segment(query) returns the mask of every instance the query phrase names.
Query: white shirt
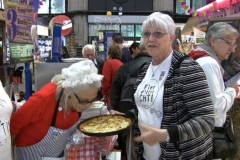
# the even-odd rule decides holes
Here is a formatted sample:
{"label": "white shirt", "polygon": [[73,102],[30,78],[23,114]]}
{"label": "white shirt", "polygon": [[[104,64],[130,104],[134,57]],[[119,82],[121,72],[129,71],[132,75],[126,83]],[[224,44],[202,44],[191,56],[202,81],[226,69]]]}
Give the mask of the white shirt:
{"label": "white shirt", "polygon": [[11,155],[12,151],[11,146],[10,125],[10,117],[12,113],[12,104],[9,97],[6,93],[2,85],[1,80],[0,83],[0,124],[1,122],[0,129],[0,160],[11,160]]}
{"label": "white shirt", "polygon": [[[163,99],[164,87],[164,83],[167,77],[171,63],[172,55],[171,53],[162,63],[156,66],[152,66],[152,63],[148,68],[147,73],[142,81],[139,85],[135,93],[134,94],[135,101],[138,109],[138,124],[143,123],[155,128],[161,128],[161,126],[163,115]],[[143,157],[147,160],[158,160],[161,154],[161,151],[160,144],[158,143],[152,146],[150,146],[147,144],[143,142],[144,151],[143,153]],[[141,134],[145,132],[139,126],[141,133]]]}
{"label": "white shirt", "polygon": [[215,126],[220,127],[222,127],[226,119],[226,114],[229,109],[230,109],[234,102],[236,95],[235,89],[229,87],[225,88],[224,83],[222,77],[223,76],[219,65],[216,60],[211,57],[203,57],[196,60],[203,69],[207,79],[208,85],[210,90],[211,98],[213,103],[214,109],[215,122]]}

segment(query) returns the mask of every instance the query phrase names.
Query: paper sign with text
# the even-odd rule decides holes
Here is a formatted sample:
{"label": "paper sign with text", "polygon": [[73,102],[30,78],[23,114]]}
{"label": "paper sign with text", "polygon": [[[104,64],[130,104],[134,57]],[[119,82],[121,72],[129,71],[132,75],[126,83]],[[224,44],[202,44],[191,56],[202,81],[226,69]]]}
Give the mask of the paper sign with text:
{"label": "paper sign with text", "polygon": [[6,25],[7,35],[7,39],[9,40],[10,56],[10,62],[11,64],[16,63],[28,62],[33,60],[32,55],[33,51],[36,47],[37,36],[36,31],[36,27],[37,20],[36,16],[38,11],[39,0],[20,1],[18,2],[8,0],[4,0],[4,8]]}

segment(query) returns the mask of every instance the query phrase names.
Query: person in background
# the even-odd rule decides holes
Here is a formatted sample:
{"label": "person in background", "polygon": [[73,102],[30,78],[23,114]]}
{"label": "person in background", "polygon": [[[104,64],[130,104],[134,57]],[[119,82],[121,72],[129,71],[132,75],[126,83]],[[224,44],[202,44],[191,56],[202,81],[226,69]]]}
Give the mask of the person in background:
{"label": "person in background", "polygon": [[61,53],[62,58],[66,59],[64,58],[70,58],[70,55],[69,54],[66,46],[62,46],[62,55]]}
{"label": "person in background", "polygon": [[111,45],[108,50],[108,54],[107,59],[108,59],[105,63],[103,67],[102,73],[104,77],[103,79],[102,86],[102,92],[103,96],[102,101],[107,102],[108,111],[109,110],[113,109],[112,108],[110,96],[111,94],[112,84],[117,71],[123,64],[121,61],[122,56],[122,52],[121,48],[117,45]]}
{"label": "person in background", "polygon": [[112,36],[112,40],[113,44],[115,44],[119,46],[122,50],[122,57],[121,59],[122,63],[126,63],[132,60],[131,54],[129,50],[128,49],[123,47],[124,40],[123,39],[122,35],[119,33],[114,33]]}
{"label": "person in background", "polygon": [[215,126],[218,127],[222,127],[226,120],[226,116],[228,111],[232,106],[234,102],[235,98],[238,93],[238,83],[233,83],[226,87],[225,87],[223,79],[223,75],[224,71],[222,67],[221,68],[221,63],[223,60],[227,60],[231,53],[235,52],[237,46],[236,41],[239,36],[238,32],[235,28],[228,24],[224,22],[219,22],[212,25],[208,30],[203,44],[199,44],[197,48],[189,53],[189,56],[196,60],[203,69],[206,75],[207,80],[210,91],[213,104],[214,108]]}
{"label": "person in background", "polygon": [[[94,64],[98,70],[98,74],[101,74],[102,76],[102,71],[105,61],[97,56],[96,53],[95,47],[91,44],[88,44],[84,46],[82,50],[83,58],[87,58],[93,61]],[[98,93],[98,98],[96,99],[101,100],[103,98],[102,91],[102,89],[100,89]]]}
{"label": "person in background", "polygon": [[52,51],[50,49],[48,52],[48,58],[52,58]]}
{"label": "person in background", "polygon": [[139,47],[140,43],[136,42],[133,42],[129,48],[130,54],[131,52],[132,59],[134,59],[141,51]]}
{"label": "person in background", "polygon": [[[97,69],[91,60],[84,60],[73,64],[67,68],[63,68],[61,74],[54,76],[51,82],[47,84],[27,100],[25,104],[12,115],[10,123],[10,127],[12,138],[12,142],[14,146],[14,154],[15,160],[36,160],[49,157],[59,159],[64,159],[63,152],[66,146],[67,141],[70,135],[72,135],[80,121],[81,112],[90,107],[97,97],[97,93],[101,85],[102,75],[97,74]],[[107,137],[98,138],[107,144],[110,139]]]}
{"label": "person in background", "polygon": [[136,80],[134,98],[134,108],[126,113],[136,119],[133,125],[133,131],[135,138],[135,151],[138,159],[145,160],[170,159],[212,159],[212,139],[211,132],[214,127],[214,122],[213,107],[207,82],[204,72],[198,63],[190,58],[185,59],[185,54],[172,49],[172,43],[175,38],[175,31],[176,27],[174,21],[169,15],[159,12],[155,12],[146,18],[142,26],[142,36],[144,40],[144,44],[148,54],[152,57],[152,61],[144,65]]}
{"label": "person in background", "polygon": [[[125,102],[124,105],[120,106],[121,100],[122,91],[124,88],[124,86],[128,79],[131,77],[135,78],[139,73],[141,69],[142,66],[148,62],[151,61],[152,57],[146,52],[143,41],[143,38],[141,38],[140,43],[133,43],[130,47],[130,52],[132,49],[132,54],[133,60],[121,66],[117,72],[113,82],[111,96],[111,101],[113,109],[122,112],[124,112],[124,110],[128,110],[132,109],[133,106],[129,104],[128,107]],[[129,149],[125,149],[128,147],[128,143],[131,143],[127,140],[128,133],[124,134],[119,134],[118,136],[118,140],[119,146],[122,151],[122,155],[124,156],[128,155],[126,154],[128,150]],[[131,154],[131,160],[135,160],[137,159],[135,153],[134,154],[134,149],[132,149]],[[134,148],[134,144],[132,141],[132,148],[133,148]],[[132,93],[128,93],[132,95],[134,94]],[[140,50],[140,52],[137,51]],[[134,97],[129,97],[132,98]]]}
{"label": "person in background", "polygon": [[97,56],[96,57],[96,52],[95,48],[92,44],[88,44],[84,46],[82,50],[83,58],[87,58],[93,61],[98,70],[98,74],[102,74],[102,69],[104,65],[105,61]]}
{"label": "person in background", "polygon": [[3,160],[12,160],[12,156],[11,141],[11,137],[9,127],[10,129],[10,118],[13,111],[13,106],[9,96],[5,91],[0,80],[0,120],[1,124],[0,131],[0,159]]}
{"label": "person in background", "polygon": [[189,43],[194,43],[194,32],[191,32],[191,33],[188,40]]}
{"label": "person in background", "polygon": [[[120,67],[115,76],[112,87],[111,98],[112,108],[113,106],[114,110],[121,111],[123,111],[122,110],[119,105],[121,98],[122,90],[124,85],[128,79],[128,78],[132,77],[136,77],[145,63],[151,61],[152,59],[152,58],[147,52],[144,45],[143,38],[141,38],[139,46],[140,52],[138,53],[134,53],[134,59]],[[130,45],[132,46],[134,45]],[[135,47],[131,47],[133,48]]]}

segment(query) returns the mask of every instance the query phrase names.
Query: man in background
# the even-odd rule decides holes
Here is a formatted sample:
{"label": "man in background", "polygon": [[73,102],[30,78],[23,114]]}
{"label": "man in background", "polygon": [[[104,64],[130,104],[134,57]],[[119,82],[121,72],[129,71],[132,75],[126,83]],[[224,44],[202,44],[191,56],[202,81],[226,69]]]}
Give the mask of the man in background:
{"label": "man in background", "polygon": [[119,33],[114,33],[112,36],[112,40],[113,44],[115,44],[119,46],[121,49],[122,47],[122,57],[121,61],[124,63],[126,63],[130,61],[131,61],[132,58],[129,50],[128,49],[123,47],[124,40],[123,39],[122,35]]}
{"label": "man in background", "polygon": [[102,74],[102,69],[104,65],[105,61],[102,59],[96,56],[96,51],[94,46],[90,44],[88,44],[84,46],[82,50],[83,58],[87,58],[93,61],[98,70],[98,74]]}
{"label": "man in background", "polygon": [[[82,50],[82,52],[83,58],[87,58],[93,61],[93,62],[98,70],[98,74],[101,74],[102,76],[102,71],[105,61],[97,56],[96,53],[95,46],[92,45],[92,44],[88,44],[84,46]],[[101,90],[103,89],[100,89],[98,93],[97,99],[100,100],[101,100],[103,96]]]}

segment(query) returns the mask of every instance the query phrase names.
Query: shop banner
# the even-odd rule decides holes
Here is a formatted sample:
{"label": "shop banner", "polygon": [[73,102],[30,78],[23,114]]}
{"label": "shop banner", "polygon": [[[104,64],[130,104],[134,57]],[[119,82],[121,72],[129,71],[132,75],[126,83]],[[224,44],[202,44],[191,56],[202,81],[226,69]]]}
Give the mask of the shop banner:
{"label": "shop banner", "polygon": [[7,38],[9,42],[10,54],[10,63],[12,64],[32,61],[33,59],[32,55],[37,35],[34,23],[36,23],[37,19],[37,15],[38,10],[39,0],[17,1],[4,0],[4,5],[5,17],[7,34]]}
{"label": "shop banner", "polygon": [[217,0],[219,1],[214,1],[211,3],[198,9],[197,12],[198,13],[197,16],[199,21],[199,25],[201,26],[203,25],[207,25],[207,24],[211,19],[215,18],[232,17],[239,17],[240,15],[240,1],[238,0]]}

